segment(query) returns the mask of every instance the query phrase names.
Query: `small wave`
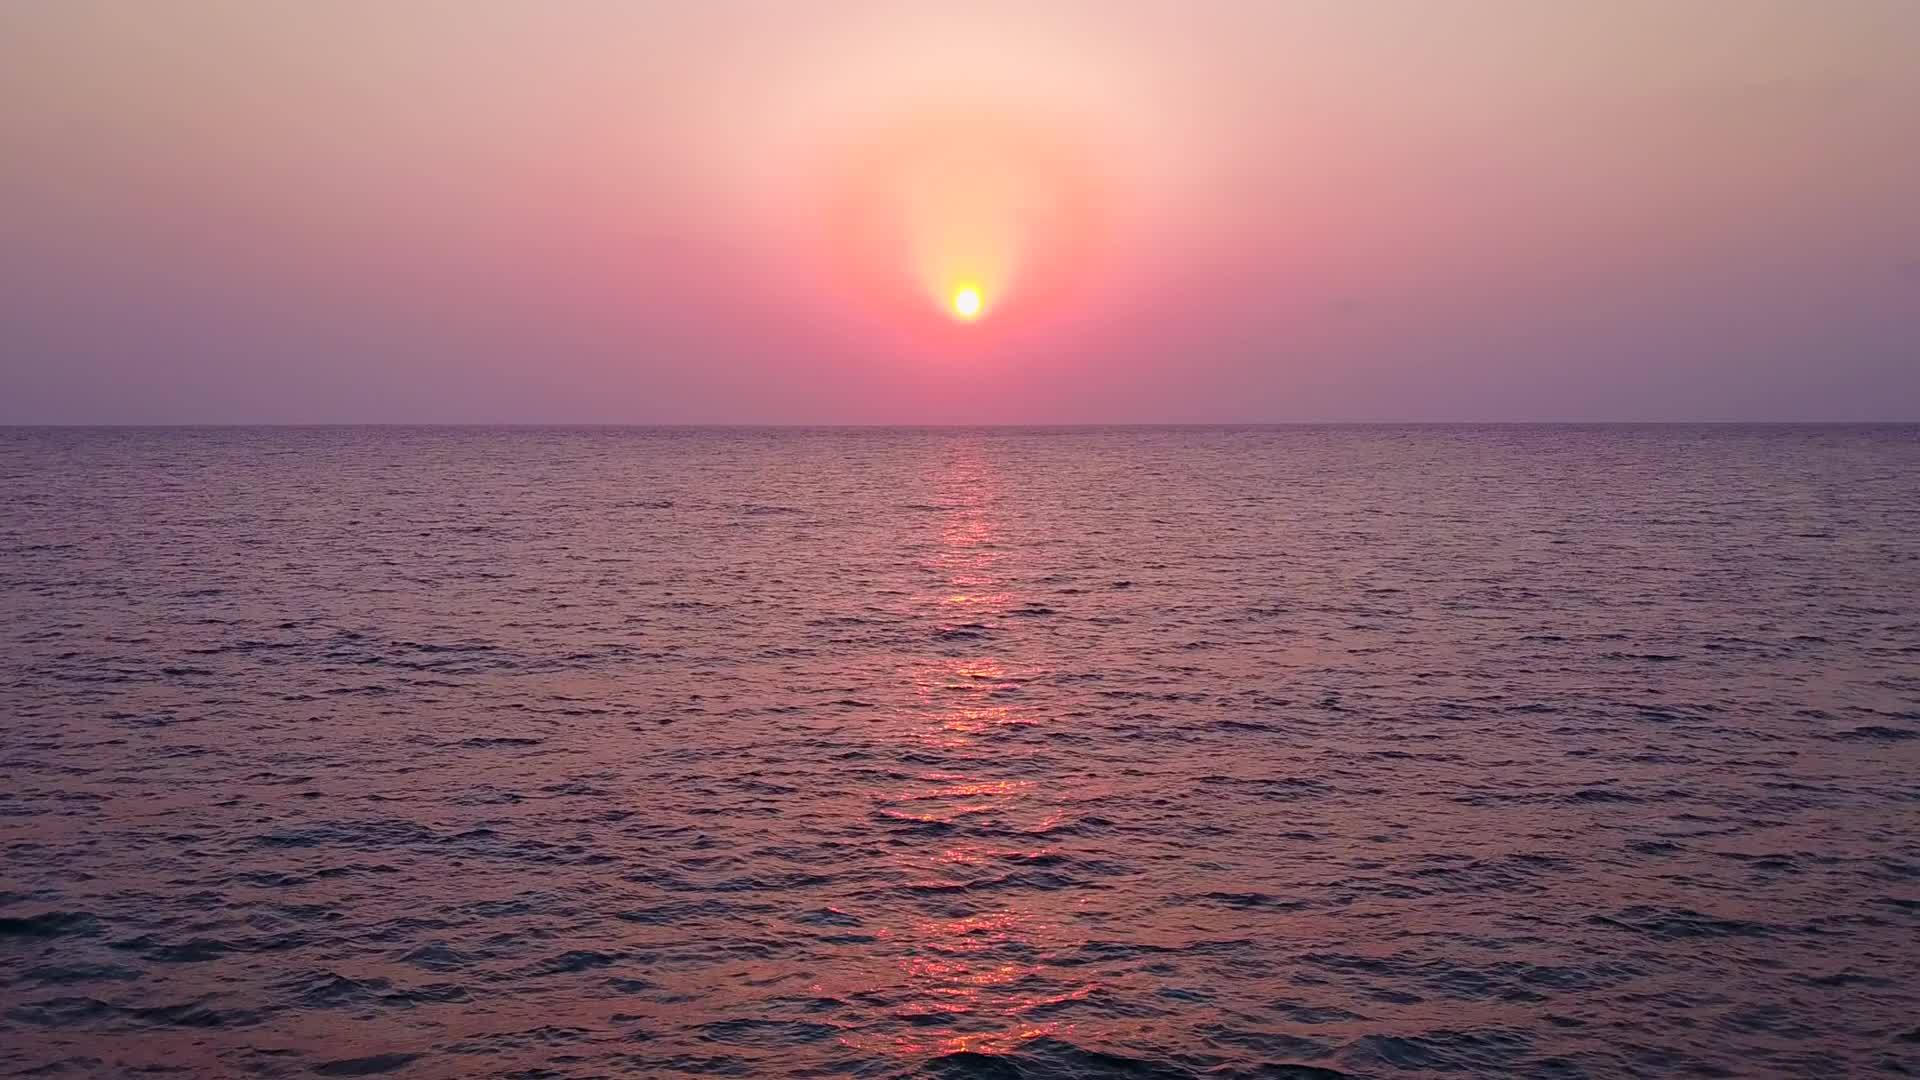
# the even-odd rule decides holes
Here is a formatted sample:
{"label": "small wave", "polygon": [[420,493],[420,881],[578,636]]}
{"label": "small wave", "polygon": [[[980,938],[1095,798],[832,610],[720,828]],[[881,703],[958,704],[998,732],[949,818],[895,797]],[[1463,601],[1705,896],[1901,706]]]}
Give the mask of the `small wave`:
{"label": "small wave", "polygon": [[1340,1059],[1343,1063],[1427,1072],[1462,1071],[1475,1076],[1510,1071],[1531,1048],[1531,1039],[1522,1032],[1495,1030],[1462,1032],[1444,1031],[1415,1036],[1367,1035],[1341,1049]]}
{"label": "small wave", "polygon": [[302,972],[276,983],[274,988],[288,995],[303,1008],[325,1009],[369,1000],[386,991],[390,985],[387,980],[378,978],[358,980],[330,971]]}
{"label": "small wave", "polygon": [[737,1018],[701,1024],[694,1028],[703,1039],[735,1044],[783,1048],[799,1043],[812,1043],[834,1038],[840,1034],[840,1029],[831,1025],[807,1021],[754,1018]]}
{"label": "small wave", "polygon": [[98,933],[101,927],[100,921],[90,913],[75,911],[50,911],[28,916],[0,916],[0,937],[47,939],[68,936],[80,936]]}
{"label": "small wave", "polygon": [[572,950],[544,960],[521,973],[525,977],[539,977],[563,974],[572,974],[613,965],[623,960],[623,954],[602,952],[594,950]]}
{"label": "small wave", "polygon": [[399,958],[400,962],[438,972],[450,972],[465,968],[474,962],[474,957],[453,948],[443,942],[431,942],[405,952]]}
{"label": "small wave", "polygon": [[266,1015],[256,1010],[214,1008],[204,999],[176,1004],[151,1006],[120,1005],[89,997],[61,997],[20,1005],[8,1010],[8,1018],[47,1030],[108,1028],[115,1029],[151,1027],[202,1029],[240,1028],[262,1023]]}
{"label": "small wave", "polygon": [[1872,741],[1901,741],[1915,739],[1920,739],[1920,731],[1880,725],[1864,725],[1835,733],[1832,738],[1845,741],[1867,740]]}
{"label": "small wave", "polygon": [[1311,906],[1306,900],[1285,899],[1260,892],[1216,892],[1201,893],[1198,899],[1202,902],[1233,908],[1246,909],[1298,910]]}
{"label": "small wave", "polygon": [[1251,1066],[1227,1063],[1215,1059],[1198,1068],[1163,1059],[1129,1056],[1085,1048],[1059,1038],[1044,1036],[1028,1041],[1015,1051],[998,1053],[961,1051],[941,1055],[925,1063],[924,1074],[952,1080],[1090,1080],[1101,1077],[1123,1077],[1135,1080],[1344,1080],[1349,1075],[1334,1069],[1298,1063],[1272,1062]]}
{"label": "small wave", "polygon": [[316,1075],[332,1077],[355,1077],[376,1075],[391,1072],[404,1067],[419,1059],[422,1055],[415,1053],[384,1053],[370,1056],[332,1060],[315,1065],[311,1070]]}
{"label": "small wave", "polygon": [[49,964],[29,969],[22,973],[24,978],[38,985],[69,985],[96,982],[124,982],[137,981],[143,978],[143,973],[133,968],[110,964],[83,963]]}
{"label": "small wave", "polygon": [[1562,797],[1567,801],[1578,803],[1635,803],[1643,801],[1639,796],[1609,788],[1594,787],[1581,789]]}
{"label": "small wave", "polygon": [[930,881],[912,882],[902,886],[906,891],[921,894],[944,894],[1007,890],[1033,890],[1048,891],[1061,889],[1098,887],[1088,882],[1068,875],[1041,870],[1037,871],[1013,872],[966,881],[952,882]]}
{"label": "small wave", "polygon": [[1612,915],[1594,915],[1587,920],[1595,925],[1628,930],[1665,939],[1678,939],[1708,937],[1763,937],[1775,933],[1777,928],[1762,923],[1712,916],[1686,909],[1665,910],[1642,907],[1633,907]]}

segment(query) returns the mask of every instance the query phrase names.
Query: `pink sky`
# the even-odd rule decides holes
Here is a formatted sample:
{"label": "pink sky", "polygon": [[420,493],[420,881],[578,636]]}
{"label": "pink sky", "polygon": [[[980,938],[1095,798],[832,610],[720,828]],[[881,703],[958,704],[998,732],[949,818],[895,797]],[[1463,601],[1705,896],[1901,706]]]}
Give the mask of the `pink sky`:
{"label": "pink sky", "polygon": [[[1906,0],[1460,0],[913,4],[682,2],[64,0],[0,6],[0,422],[496,421],[890,423],[1531,419],[1920,419],[1920,5]],[[946,309],[961,282],[982,288],[984,317],[962,325]]]}

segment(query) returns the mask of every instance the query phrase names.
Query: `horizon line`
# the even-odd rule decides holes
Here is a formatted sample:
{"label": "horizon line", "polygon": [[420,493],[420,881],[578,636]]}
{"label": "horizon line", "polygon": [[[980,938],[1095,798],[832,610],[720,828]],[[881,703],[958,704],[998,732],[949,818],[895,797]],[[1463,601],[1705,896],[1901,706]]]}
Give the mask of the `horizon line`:
{"label": "horizon line", "polygon": [[1791,427],[1885,427],[1920,426],[1920,418],[1905,419],[1635,419],[1569,420],[1516,419],[1454,420],[1371,419],[1361,420],[986,422],[767,422],[733,421],[704,422],[483,420],[461,421],[210,421],[0,422],[0,429],[29,430],[139,429],[172,429],[479,428],[530,428],[710,430],[714,429],[875,430],[928,429],[1085,429],[1124,428],[1201,429],[1311,427],[1709,427],[1758,426]]}

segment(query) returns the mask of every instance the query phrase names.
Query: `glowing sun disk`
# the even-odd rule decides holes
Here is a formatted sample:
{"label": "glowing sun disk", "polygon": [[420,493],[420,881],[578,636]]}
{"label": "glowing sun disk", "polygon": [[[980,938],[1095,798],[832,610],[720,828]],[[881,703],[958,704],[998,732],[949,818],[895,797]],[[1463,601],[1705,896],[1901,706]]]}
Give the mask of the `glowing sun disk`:
{"label": "glowing sun disk", "polygon": [[957,287],[953,293],[950,306],[955,317],[963,321],[971,321],[979,317],[983,309],[983,304],[980,290],[977,286],[968,284]]}

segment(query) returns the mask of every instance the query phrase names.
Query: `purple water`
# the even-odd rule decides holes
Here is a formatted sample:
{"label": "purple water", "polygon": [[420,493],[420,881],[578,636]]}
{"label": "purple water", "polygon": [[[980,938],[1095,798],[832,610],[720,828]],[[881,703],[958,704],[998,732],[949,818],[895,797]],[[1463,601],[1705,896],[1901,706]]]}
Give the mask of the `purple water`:
{"label": "purple water", "polygon": [[270,429],[0,430],[0,1070],[34,1075],[1136,1077],[1820,1075],[1920,1071],[1920,435],[1913,427],[1381,427],[1366,428],[977,430]]}

